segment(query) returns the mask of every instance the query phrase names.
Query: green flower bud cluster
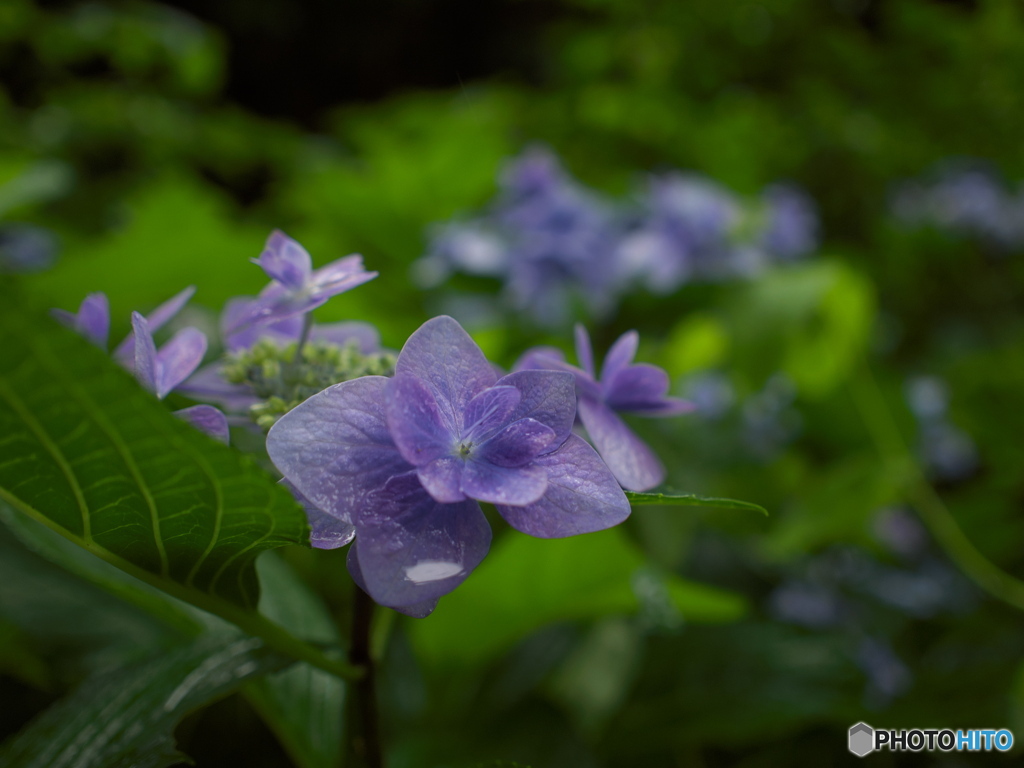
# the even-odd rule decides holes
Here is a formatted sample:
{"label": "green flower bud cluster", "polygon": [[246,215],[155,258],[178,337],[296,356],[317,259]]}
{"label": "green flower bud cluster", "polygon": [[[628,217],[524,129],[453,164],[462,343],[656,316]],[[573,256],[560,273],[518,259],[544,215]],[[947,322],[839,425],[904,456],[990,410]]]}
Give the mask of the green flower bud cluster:
{"label": "green flower bud cluster", "polygon": [[297,342],[283,347],[266,338],[257,342],[252,348],[227,355],[223,369],[223,376],[229,383],[246,385],[263,401],[251,407],[250,414],[259,426],[267,430],[283,415],[313,395],[332,385],[367,375],[393,375],[396,356],[388,351],[363,355],[355,341],[342,346],[322,341],[310,341],[303,345],[298,361],[296,357]]}

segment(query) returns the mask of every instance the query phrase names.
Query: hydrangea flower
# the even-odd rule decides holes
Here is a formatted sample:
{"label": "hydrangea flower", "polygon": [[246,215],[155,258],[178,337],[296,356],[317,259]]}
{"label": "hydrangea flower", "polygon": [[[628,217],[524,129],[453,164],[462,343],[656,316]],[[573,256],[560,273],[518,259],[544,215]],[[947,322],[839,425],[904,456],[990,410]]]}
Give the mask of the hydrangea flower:
{"label": "hydrangea flower", "polygon": [[666,397],[670,381],[664,370],[648,364],[632,364],[640,340],[637,331],[625,333],[613,344],[604,361],[599,379],[596,375],[589,335],[583,326],[577,324],[575,336],[578,367],[567,364],[561,351],[553,348],[538,348],[527,352],[515,367],[521,371],[540,369],[574,373],[578,402],[577,415],[591,440],[611,471],[624,488],[637,492],[652,489],[664,480],[665,470],[657,455],[618,417],[618,412],[630,412],[646,416],[673,416],[694,410],[692,404],[678,398]]}
{"label": "hydrangea flower", "polygon": [[602,315],[610,309],[614,301],[617,286],[613,263],[614,253],[613,245],[619,237],[618,222],[612,206],[573,180],[562,168],[552,152],[535,146],[525,152],[505,169],[501,179],[502,191],[493,214],[495,225],[505,231],[508,242],[506,288],[514,306],[548,327],[563,325],[568,319],[573,300],[583,300],[592,315]]}
{"label": "hydrangea flower", "polygon": [[316,509],[355,529],[355,542],[348,558],[351,574],[377,602],[414,615],[426,615],[437,599],[459,585],[485,556],[492,536],[478,502],[490,501],[513,528],[537,537],[555,538],[604,529],[625,520],[631,508],[613,476],[592,448],[570,432],[575,416],[574,379],[558,371],[519,371],[500,378],[478,347],[455,320],[443,316],[427,322],[409,338],[398,357],[394,377],[367,376],[330,387],[284,415],[267,435],[267,451],[281,473]]}
{"label": "hydrangea flower", "polygon": [[[177,333],[157,351],[147,319],[137,312],[132,313],[133,363],[131,367],[136,377],[144,387],[162,399],[192,374],[201,363],[207,348],[207,339],[203,333],[194,328],[184,328]],[[198,405],[173,412],[177,416],[185,420],[201,431],[225,443],[229,442],[229,429],[225,414],[210,405]]]}
{"label": "hydrangea flower", "polygon": [[229,332],[234,333],[254,325],[271,323],[302,315],[323,304],[332,297],[373,279],[379,273],[366,271],[363,267],[362,257],[355,254],[339,259],[313,271],[311,256],[299,243],[276,229],[270,236],[260,257],[252,260],[273,280],[250,305],[248,313],[237,317]]}
{"label": "hydrangea flower", "polygon": [[[191,397],[216,403],[233,413],[250,415],[261,426],[269,427],[277,417],[309,396],[333,384],[371,373],[390,373],[393,368],[393,354],[381,349],[379,334],[371,324],[360,322],[343,322],[305,327],[305,318],[297,316],[232,332],[236,319],[249,313],[255,299],[237,298],[229,301],[222,312],[220,324],[228,354],[225,359],[211,364],[199,370],[180,388]],[[300,352],[293,347],[306,331],[307,342]],[[301,362],[295,363],[295,354],[301,356]]]}
{"label": "hydrangea flower", "polygon": [[760,246],[769,254],[780,259],[789,260],[803,256],[811,252],[818,246],[818,219],[814,203],[804,192],[790,185],[776,184],[768,187],[762,195],[766,210],[766,222],[760,237]]}
{"label": "hydrangea flower", "polygon": [[[77,313],[72,313],[62,309],[54,309],[50,312],[58,321],[87,338],[91,342],[105,351],[108,344],[110,321],[109,301],[103,292],[90,293],[83,299]],[[174,317],[195,294],[195,286],[189,286],[157,307],[145,318],[150,332],[156,332]],[[113,355],[119,362],[129,368],[134,362],[135,333],[130,333],[115,350]]]}
{"label": "hydrangea flower", "polygon": [[186,328],[179,331],[158,351],[155,345],[147,320],[137,312],[132,312],[133,338],[133,371],[141,384],[162,399],[194,372],[201,362],[206,352],[207,340],[203,333],[194,328]]}
{"label": "hydrangea flower", "polygon": [[[114,358],[123,366],[134,372],[135,376],[144,387],[162,399],[192,374],[201,362],[207,347],[206,335],[191,327],[180,331],[157,352],[152,334],[175,316],[195,292],[194,286],[190,286],[159,306],[147,318],[136,312],[131,313],[133,330],[114,351]],[[77,313],[59,309],[50,310],[54,317],[105,351],[108,343],[110,320],[109,303],[105,294],[99,292],[86,295]],[[199,405],[173,412],[179,417],[218,440],[227,443],[230,437],[225,415],[213,406]]]}
{"label": "hydrangea flower", "polygon": [[55,235],[47,229],[27,224],[8,224],[0,228],[0,273],[11,272],[35,272],[44,270],[50,267],[56,259],[57,243]]}

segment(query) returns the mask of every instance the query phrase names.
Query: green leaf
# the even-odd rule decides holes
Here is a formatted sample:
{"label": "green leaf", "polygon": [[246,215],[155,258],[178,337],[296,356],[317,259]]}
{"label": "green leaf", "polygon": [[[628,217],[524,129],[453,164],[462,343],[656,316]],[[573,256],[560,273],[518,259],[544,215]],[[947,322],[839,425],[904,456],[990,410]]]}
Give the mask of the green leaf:
{"label": "green leaf", "polygon": [[207,637],[114,672],[89,678],[72,694],[46,711],[0,750],[0,763],[8,768],[163,768],[181,762],[182,756],[174,749],[173,730],[184,715],[237,689],[245,680],[285,666],[287,659],[267,652],[261,640],[234,634]]}
{"label": "green leaf", "polygon": [[[106,590],[69,572],[25,547],[6,525],[0,525],[0,619],[17,627],[32,640],[34,650],[51,663],[58,678],[79,679],[96,670],[135,661],[180,643],[184,635],[170,630],[166,624],[120,599],[111,596]],[[106,565],[83,550],[83,555],[101,565]],[[41,525],[26,519],[25,524],[41,529]],[[75,545],[67,542],[69,548],[76,549]],[[58,534],[44,531],[59,539]]]}
{"label": "green leaf", "polygon": [[29,321],[6,302],[0,313],[0,333],[7,341],[0,363],[0,497],[98,556],[173,593],[197,591],[248,609],[256,606],[259,588],[252,562],[263,549],[307,542],[308,528],[304,514],[291,497],[251,461],[179,421],[125,373],[85,340],[49,321],[41,321],[31,337],[23,332]]}
{"label": "green leaf", "polygon": [[759,512],[767,516],[768,512],[765,508],[755,503],[726,498],[712,497],[707,497],[694,494],[638,493],[626,491],[626,495],[631,505],[695,506],[728,509],[738,509]]}
{"label": "green leaf", "polygon": [[67,572],[83,579],[122,601],[139,609],[185,637],[194,637],[212,622],[218,620],[129,575],[99,558],[42,524],[25,515],[20,514],[0,500],[0,520],[25,548]]}
{"label": "green leaf", "polygon": [[[246,696],[277,736],[298,768],[333,768],[340,762],[341,728],[345,690],[343,681],[308,664],[297,664],[284,671],[250,682],[244,690]],[[304,584],[287,564],[272,552],[259,559],[257,570],[264,586],[260,606],[261,612],[305,640],[338,645],[340,638],[335,624],[321,599]]]}
{"label": "green leaf", "polygon": [[[651,584],[643,555],[619,527],[604,531],[563,539],[544,540],[513,534],[503,537],[477,570],[459,589],[442,599],[432,616],[409,626],[414,645],[421,659],[439,666],[465,666],[486,662],[532,631],[548,623],[642,612]],[[663,579],[665,598],[685,622],[726,622],[738,619],[745,612],[745,600],[733,593],[670,576]]]}

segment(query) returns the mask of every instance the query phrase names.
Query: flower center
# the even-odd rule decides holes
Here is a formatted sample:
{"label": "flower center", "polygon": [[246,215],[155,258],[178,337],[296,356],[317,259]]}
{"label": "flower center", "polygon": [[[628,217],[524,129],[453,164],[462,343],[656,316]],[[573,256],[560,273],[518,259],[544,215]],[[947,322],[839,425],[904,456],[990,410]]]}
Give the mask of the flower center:
{"label": "flower center", "polygon": [[458,454],[461,458],[466,458],[470,455],[473,445],[473,443],[469,441],[460,442],[457,450]]}

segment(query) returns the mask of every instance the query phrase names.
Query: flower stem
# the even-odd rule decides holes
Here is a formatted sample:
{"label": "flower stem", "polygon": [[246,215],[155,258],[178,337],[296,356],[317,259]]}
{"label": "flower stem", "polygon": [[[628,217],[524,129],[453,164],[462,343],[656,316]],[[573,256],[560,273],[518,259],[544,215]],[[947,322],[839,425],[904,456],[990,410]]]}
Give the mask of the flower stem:
{"label": "flower stem", "polygon": [[375,669],[371,645],[371,627],[375,606],[372,599],[356,585],[353,594],[353,609],[349,661],[352,666],[363,669],[365,673],[354,683],[355,693],[354,701],[350,700],[349,710],[350,744],[352,764],[356,768],[383,768],[383,758],[380,741]]}
{"label": "flower stem", "polygon": [[1024,582],[1001,569],[982,554],[969,540],[946,505],[927,479],[902,437],[869,368],[865,364],[862,374],[852,382],[852,393],[881,458],[903,465],[907,471],[906,495],[940,545],[963,572],[980,587],[991,595],[1016,608],[1024,610]]}
{"label": "flower stem", "polygon": [[309,338],[313,323],[312,312],[308,312],[303,315],[303,324],[297,345],[293,362],[297,365],[301,363],[301,356],[303,348]]}

